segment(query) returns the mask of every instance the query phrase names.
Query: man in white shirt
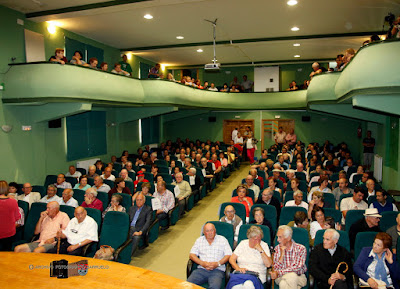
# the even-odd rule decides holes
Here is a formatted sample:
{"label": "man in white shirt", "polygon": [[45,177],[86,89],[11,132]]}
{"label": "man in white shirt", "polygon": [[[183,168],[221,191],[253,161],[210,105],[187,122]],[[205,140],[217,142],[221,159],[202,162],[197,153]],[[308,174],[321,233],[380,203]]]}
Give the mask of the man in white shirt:
{"label": "man in white shirt", "polygon": [[63,174],[59,174],[57,177],[57,181],[54,185],[58,188],[66,189],[67,188],[72,188],[71,184],[70,183],[65,181],[65,175]]}
{"label": "man in white shirt", "polygon": [[234,142],[236,138],[238,133],[238,129],[236,126],[232,132],[232,139]]}
{"label": "man in white shirt", "polygon": [[363,200],[364,195],[361,188],[357,187],[356,187],[353,193],[353,197],[350,197],[342,199],[340,206],[340,212],[341,210],[343,216],[342,219],[342,224],[345,224],[345,220],[348,210],[365,210],[368,208],[368,204],[365,202]]}
{"label": "man in white shirt", "polygon": [[115,177],[116,176],[112,175],[112,171],[111,167],[106,167],[104,170],[104,174],[101,175],[101,177],[104,181],[105,180],[115,181]]}
{"label": "man in white shirt", "polygon": [[204,236],[199,237],[192,248],[189,256],[191,260],[199,265],[197,269],[192,272],[187,281],[199,285],[208,282],[210,288],[220,288],[225,274],[225,264],[229,259],[232,254],[231,248],[226,238],[216,234],[216,230],[214,225],[208,222],[203,229]]}
{"label": "man in white shirt", "polygon": [[367,201],[370,196],[374,196],[375,194],[375,181],[371,179],[369,179],[366,181],[367,193],[366,197]]}
{"label": "man in white shirt", "polygon": [[61,205],[65,205],[70,206],[75,208],[78,207],[78,202],[77,200],[73,198],[74,191],[71,189],[65,189],[62,194],[62,200],[60,204]]}
{"label": "man in white shirt", "polygon": [[258,185],[254,184],[254,179],[252,175],[248,175],[245,180],[248,187],[248,189],[249,189],[253,190],[254,194],[255,200],[257,200],[260,192],[260,187]]}
{"label": "man in white shirt", "polygon": [[49,203],[50,202],[55,201],[60,204],[61,204],[62,198],[56,195],[57,191],[57,188],[54,186],[56,185],[49,185],[47,189],[47,195],[42,198],[39,202],[45,203]]}
{"label": "man in white shirt", "polygon": [[229,205],[227,206],[226,206],[224,210],[224,215],[226,216],[221,217],[220,222],[225,222],[233,225],[234,229],[234,236],[235,246],[238,240],[238,236],[240,228],[243,223],[242,219],[238,216],[235,214],[235,210],[233,206]]}
{"label": "man in white shirt", "polygon": [[[78,255],[82,255],[82,248],[89,243],[98,241],[98,225],[94,219],[87,215],[85,208],[79,206],[75,209],[74,218],[70,220],[66,229],[58,232],[57,237],[62,239],[60,246],[60,254]],[[49,253],[54,253],[56,250],[56,248],[49,251]]]}
{"label": "man in white shirt", "polygon": [[29,203],[29,207],[35,202],[39,202],[41,198],[41,197],[40,193],[36,192],[32,192],[32,187],[30,183],[25,183],[23,186],[22,191],[23,189],[24,194],[18,195],[16,199],[21,200]]}
{"label": "man in white shirt", "polygon": [[79,179],[81,176],[82,175],[81,172],[77,171],[75,167],[76,166],[71,165],[70,167],[69,165],[69,172],[68,172],[64,175],[67,177],[73,177],[77,179]]}
{"label": "man in white shirt", "polygon": [[106,184],[104,184],[102,178],[100,176],[96,176],[94,179],[94,186],[93,184],[92,188],[97,188],[95,189],[99,192],[103,192],[107,193],[112,189]]}
{"label": "man in white shirt", "polygon": [[306,209],[308,212],[308,205],[307,203],[303,201],[303,194],[301,191],[297,190],[293,195],[294,200],[287,201],[285,207],[302,207]]}

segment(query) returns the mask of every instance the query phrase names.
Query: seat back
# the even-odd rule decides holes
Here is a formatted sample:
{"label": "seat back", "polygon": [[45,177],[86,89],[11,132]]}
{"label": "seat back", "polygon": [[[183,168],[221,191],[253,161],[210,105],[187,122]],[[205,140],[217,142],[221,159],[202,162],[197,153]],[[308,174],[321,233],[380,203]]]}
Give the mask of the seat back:
{"label": "seat back", "polygon": [[95,185],[94,184],[94,178],[88,177],[87,181],[88,179],[87,183],[91,186]]}
{"label": "seat back", "polygon": [[356,236],[354,248],[354,258],[356,261],[361,251],[364,247],[372,247],[375,237],[377,234],[377,232],[358,232]]}
{"label": "seat back", "polygon": [[[277,212],[275,207],[271,205],[263,204],[254,204],[251,208],[251,213],[257,207],[263,208],[263,209],[265,213],[265,219],[266,219],[270,222],[272,227],[273,235],[275,235],[277,226]],[[249,220],[249,222],[252,222],[254,219],[253,215],[254,214],[250,213]]]}
{"label": "seat back", "polygon": [[29,203],[22,200],[18,200],[18,206],[23,209],[24,213],[24,224],[25,224],[29,211]]}
{"label": "seat back", "polygon": [[234,207],[236,213],[235,214],[241,218],[244,224],[246,220],[246,212],[245,205],[240,203],[228,202],[226,202],[221,204],[219,210],[218,214],[220,220],[223,215],[224,217],[224,210],[226,206],[231,205]]}
{"label": "seat back", "polygon": [[332,217],[334,219],[335,223],[340,223],[341,221],[341,216],[342,216],[340,211],[335,209],[334,207],[332,208],[324,208],[325,216],[326,217]]}
{"label": "seat back", "polygon": [[253,224],[244,224],[240,226],[238,238],[238,244],[243,240],[248,239],[247,237],[247,233],[248,229],[252,226],[256,226],[262,229],[264,235],[262,239],[264,242],[268,244],[268,247],[271,246],[271,237],[270,230],[268,226]]}
{"label": "seat back", "polygon": [[165,174],[169,174],[169,170],[168,166],[160,166],[162,165],[158,166],[158,172],[161,173]]}
{"label": "seat back", "polygon": [[295,175],[297,179],[301,180],[306,181],[306,174],[303,172],[295,172]]}
{"label": "seat back", "polygon": [[77,189],[73,189],[74,193],[73,198],[77,200],[78,204],[81,205],[83,203],[84,199],[85,191],[83,190]]}
{"label": "seat back", "polygon": [[162,176],[164,180],[167,184],[171,184],[173,181],[173,179],[171,175],[167,173],[158,173],[158,175]]}
{"label": "seat back", "polygon": [[340,210],[340,206],[341,202],[344,198],[351,197],[354,195],[350,193],[351,194],[342,194],[339,199],[339,204],[338,205]]}
{"label": "seat back", "polygon": [[157,159],[159,160],[155,160],[154,163],[158,166],[163,166],[168,167],[168,165],[166,161],[161,159]]}
{"label": "seat back", "polygon": [[75,208],[71,206],[64,205],[60,205],[60,211],[61,211],[65,213],[69,216],[70,219],[74,218],[74,214]]}
{"label": "seat back", "polygon": [[103,180],[103,183],[108,185],[111,189],[114,188],[115,184],[114,181],[108,180]]}
{"label": "seat back", "polygon": [[279,223],[279,225],[286,225],[290,222],[293,221],[295,213],[298,211],[302,211],[306,213],[307,215],[307,211],[305,208],[299,207],[283,207],[281,211]]}
{"label": "seat back", "polygon": [[355,184],[358,184],[360,181],[362,177],[362,174],[357,174],[353,176],[353,182],[351,183]]}
{"label": "seat back", "polygon": [[[369,205],[377,200],[376,197],[376,195],[371,195],[373,196],[368,197],[368,205]],[[396,203],[395,202],[394,198],[390,195],[388,195],[387,198],[386,202],[387,201],[392,203]]]}
{"label": "seat back", "polygon": [[[259,179],[253,179],[254,184],[257,185],[261,190],[261,184]],[[246,179],[244,179],[246,178],[242,179],[242,184],[245,184],[246,183]]]}
{"label": "seat back", "polygon": [[145,179],[152,183],[154,183],[154,178],[153,174],[148,172],[144,172]]}
{"label": "seat back", "polygon": [[331,193],[323,193],[324,198],[324,202],[328,204],[329,204],[330,209],[331,208],[335,208],[335,196]]}
{"label": "seat back", "polygon": [[86,169],[82,168],[76,168],[76,170],[80,172],[82,175],[86,175]]}
{"label": "seat back", "polygon": [[64,190],[63,188],[57,188],[57,192],[56,195],[60,197],[62,197],[62,194]]}
{"label": "seat back", "polygon": [[[284,204],[286,204],[286,202],[294,199],[294,195],[293,197],[294,192],[292,191],[286,191],[285,195],[284,196]],[[304,193],[303,191],[303,201],[307,202],[307,193]]]}
{"label": "seat back", "polygon": [[[96,222],[98,226],[98,233],[100,233],[101,225],[101,223],[102,219],[100,210],[99,210],[92,208],[85,208],[87,212],[87,215],[93,218]],[[109,213],[108,211],[107,215]]]}
{"label": "seat back", "polygon": [[[338,230],[337,232],[340,234],[340,237],[338,241],[338,244],[343,247],[349,252],[350,252],[350,242],[348,233],[345,231]],[[323,241],[323,236],[326,230],[322,229],[324,230],[319,230],[316,232],[316,236],[314,242],[314,246],[315,246],[322,243]]]}
{"label": "seat back", "polygon": [[233,249],[234,235],[234,230],[233,225],[228,223],[217,221],[209,221],[205,223],[202,228],[201,235],[203,235],[203,228],[205,224],[210,223],[214,224],[216,231],[217,234],[225,237],[228,241],[228,242],[232,249]]}
{"label": "seat back", "polygon": [[43,197],[46,195],[46,188],[44,186],[38,185],[33,185],[32,188],[32,192],[39,192],[42,198]]}
{"label": "seat back", "polygon": [[[141,190],[142,184],[145,182],[139,182],[136,188],[136,192],[142,191]],[[154,194],[155,190],[155,188],[154,183],[150,183],[151,187],[150,190],[150,194]]]}
{"label": "seat back", "polygon": [[65,177],[65,181],[70,183],[73,188],[78,182],[77,178],[73,177]]}
{"label": "seat back", "polygon": [[48,185],[53,184],[57,182],[57,175],[47,175],[44,183],[44,186],[47,190]]}
{"label": "seat back", "polygon": [[100,235],[99,245],[108,245],[112,247],[116,250],[126,241],[128,237],[129,227],[129,215],[126,213],[113,211],[109,211],[105,216]]}
{"label": "seat back", "polygon": [[330,179],[333,183],[334,181],[338,181],[339,177],[339,173],[333,173],[330,178]]}
{"label": "seat back", "polygon": [[122,168],[122,164],[120,163],[114,163],[113,169],[114,168],[116,171],[120,172]]}
{"label": "seat back", "polygon": [[103,205],[103,209],[104,211],[107,207],[109,203],[109,200],[108,193],[102,192],[97,192],[98,194],[97,193],[97,198],[101,201],[102,201]]}
{"label": "seat back", "polygon": [[128,189],[129,188],[130,191],[133,195],[134,191],[134,186],[133,182],[129,181],[125,181],[125,185]]}
{"label": "seat back", "polygon": [[365,212],[365,210],[348,210],[346,215],[345,224],[345,229],[348,234],[352,225],[353,224],[364,217],[363,215]]}
{"label": "seat back", "polygon": [[396,219],[399,212],[395,211],[385,211],[381,213],[382,217],[380,220],[379,225],[379,226],[383,232],[385,232],[391,227],[397,224]]}
{"label": "seat back", "polygon": [[24,226],[24,238],[25,240],[30,241],[34,235],[34,231],[37,223],[40,217],[40,213],[46,210],[47,209],[47,205],[46,203],[42,203],[36,202],[38,203],[32,203],[31,207],[30,208],[29,213]]}

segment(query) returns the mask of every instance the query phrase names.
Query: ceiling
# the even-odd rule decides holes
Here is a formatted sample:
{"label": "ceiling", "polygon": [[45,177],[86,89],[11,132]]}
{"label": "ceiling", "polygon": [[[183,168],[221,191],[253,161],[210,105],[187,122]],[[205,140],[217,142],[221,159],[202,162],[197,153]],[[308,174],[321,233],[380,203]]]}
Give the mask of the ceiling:
{"label": "ceiling", "polygon": [[[128,51],[154,61],[169,65],[191,65],[208,63],[213,59],[212,38],[212,25],[203,19],[213,20],[217,18],[217,41],[226,41],[217,46],[217,58],[220,63],[282,62],[295,60],[335,58],[336,54],[341,53],[347,48],[357,49],[372,31],[382,31],[383,18],[389,12],[400,15],[400,0],[299,0],[296,6],[288,6],[285,0],[158,0],[151,1],[141,0],[119,0],[107,2],[96,0],[0,0],[0,4],[25,13],[30,20],[38,22],[56,20],[63,28],[114,47]],[[143,17],[147,12],[155,18],[148,20]],[[294,25],[301,29],[296,32],[290,31]],[[293,47],[293,43],[300,43],[301,47]],[[108,7],[98,8],[100,1],[102,6],[113,5]],[[185,37],[181,40],[176,39],[177,35]],[[195,52],[199,48],[203,49],[202,53]],[[185,43],[187,47],[175,47]],[[122,5],[114,5],[122,3],[136,2]],[[295,37],[306,38],[300,40]],[[300,54],[300,58],[293,57]]]}

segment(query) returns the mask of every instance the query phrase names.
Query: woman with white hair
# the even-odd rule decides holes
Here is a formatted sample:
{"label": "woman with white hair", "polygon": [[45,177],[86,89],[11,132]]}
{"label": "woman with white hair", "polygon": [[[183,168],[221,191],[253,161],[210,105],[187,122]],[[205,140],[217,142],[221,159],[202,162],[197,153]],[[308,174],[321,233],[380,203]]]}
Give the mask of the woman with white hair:
{"label": "woman with white hair", "polygon": [[256,226],[251,226],[247,232],[247,239],[240,242],[231,256],[229,260],[230,263],[237,273],[242,273],[240,274],[232,274],[229,282],[226,288],[232,288],[236,289],[245,288],[258,288],[266,282],[267,272],[267,268],[272,265],[271,255],[269,249],[268,244],[262,241],[263,235],[262,229]]}

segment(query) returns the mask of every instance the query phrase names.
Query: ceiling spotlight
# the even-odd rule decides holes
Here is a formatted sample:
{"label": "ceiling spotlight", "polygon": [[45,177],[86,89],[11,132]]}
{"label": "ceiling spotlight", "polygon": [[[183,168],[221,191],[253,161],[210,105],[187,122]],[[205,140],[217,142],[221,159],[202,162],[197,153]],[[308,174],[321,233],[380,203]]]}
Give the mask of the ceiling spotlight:
{"label": "ceiling spotlight", "polygon": [[289,0],[287,3],[287,5],[292,6],[296,5],[298,2],[297,0]]}
{"label": "ceiling spotlight", "polygon": [[196,51],[200,53],[204,51],[202,49],[198,49],[198,50]]}
{"label": "ceiling spotlight", "polygon": [[143,18],[148,19],[153,19],[153,16],[149,14],[147,14],[143,16],[145,17]]}
{"label": "ceiling spotlight", "polygon": [[299,43],[295,43],[295,44],[292,45],[296,47],[300,46],[300,44]]}
{"label": "ceiling spotlight", "polygon": [[294,55],[295,58],[299,58],[301,56],[299,55]]}
{"label": "ceiling spotlight", "polygon": [[182,36],[177,36],[176,38],[180,40],[184,39],[184,37]]}
{"label": "ceiling spotlight", "polygon": [[296,27],[292,27],[291,30],[292,31],[299,31],[300,29],[299,28],[295,26]]}

